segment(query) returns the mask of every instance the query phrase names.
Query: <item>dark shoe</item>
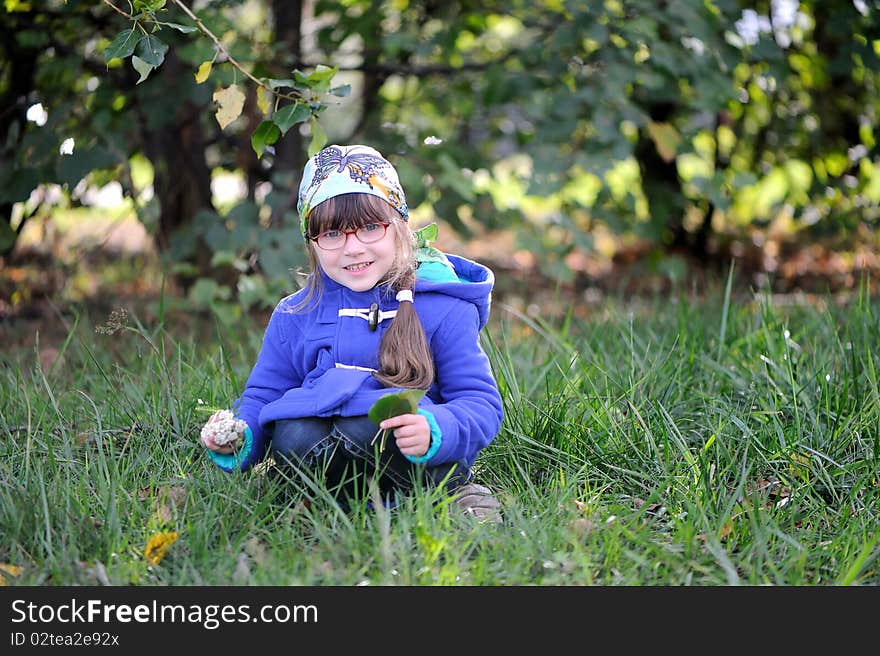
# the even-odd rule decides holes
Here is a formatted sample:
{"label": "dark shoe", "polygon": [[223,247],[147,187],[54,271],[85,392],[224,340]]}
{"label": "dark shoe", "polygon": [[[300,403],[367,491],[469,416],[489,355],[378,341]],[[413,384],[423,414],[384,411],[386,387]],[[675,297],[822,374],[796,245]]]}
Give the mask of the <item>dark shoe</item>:
{"label": "dark shoe", "polygon": [[474,483],[469,483],[458,488],[453,493],[456,505],[466,514],[476,517],[481,522],[495,523],[502,524],[501,506],[499,502],[487,487]]}

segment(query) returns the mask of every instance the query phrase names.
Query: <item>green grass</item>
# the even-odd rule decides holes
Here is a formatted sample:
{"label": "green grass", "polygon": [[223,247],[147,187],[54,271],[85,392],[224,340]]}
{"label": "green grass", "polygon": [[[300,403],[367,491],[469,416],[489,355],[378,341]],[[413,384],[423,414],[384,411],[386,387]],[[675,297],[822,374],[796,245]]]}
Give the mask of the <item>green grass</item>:
{"label": "green grass", "polygon": [[[504,506],[505,525],[480,525],[453,512],[447,501],[418,492],[393,511],[363,505],[344,513],[317,481],[283,481],[256,471],[228,476],[208,463],[196,441],[208,407],[226,406],[238,394],[258,350],[262,325],[216,330],[212,338],[180,336],[161,308],[146,325],[130,316],[122,327],[92,325],[83,317],[73,326],[54,366],[41,365],[37,349],[0,355],[0,564],[22,567],[16,574],[4,573],[9,585],[229,585],[558,585],[875,585],[880,583],[880,469],[880,307],[863,293],[848,303],[778,304],[768,296],[732,297],[729,287],[706,301],[683,297],[634,302],[612,300],[585,319],[539,321],[497,304],[485,341],[504,398],[506,418],[500,435],[478,458],[477,479],[495,489]],[[164,530],[179,534],[159,564],[148,564],[143,553],[150,537]]]}

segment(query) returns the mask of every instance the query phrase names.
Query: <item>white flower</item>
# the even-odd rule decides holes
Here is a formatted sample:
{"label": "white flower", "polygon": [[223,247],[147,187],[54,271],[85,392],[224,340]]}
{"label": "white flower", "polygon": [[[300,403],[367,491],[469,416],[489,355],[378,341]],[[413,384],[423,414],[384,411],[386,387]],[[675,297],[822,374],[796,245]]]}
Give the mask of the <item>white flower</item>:
{"label": "white flower", "polygon": [[244,437],[244,432],[247,427],[247,423],[240,419],[236,419],[230,410],[220,410],[202,427],[201,436],[203,442],[209,438],[218,446],[230,445],[236,448],[240,447]]}
{"label": "white flower", "polygon": [[33,122],[39,126],[43,126],[47,122],[48,114],[41,103],[37,103],[30,106],[26,113],[26,119]]}

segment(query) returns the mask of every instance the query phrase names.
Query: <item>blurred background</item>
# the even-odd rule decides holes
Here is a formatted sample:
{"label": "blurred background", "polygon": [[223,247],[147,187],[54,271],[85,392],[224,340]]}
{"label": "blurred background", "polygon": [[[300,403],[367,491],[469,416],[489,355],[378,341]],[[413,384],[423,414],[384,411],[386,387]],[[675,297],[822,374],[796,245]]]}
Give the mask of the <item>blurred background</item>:
{"label": "blurred background", "polygon": [[[295,208],[300,172],[308,154],[322,143],[364,143],[376,147],[398,167],[416,226],[440,224],[439,248],[481,260],[496,270],[497,296],[510,306],[552,317],[571,310],[577,318],[608,297],[705,292],[732,273],[736,289],[788,294],[877,293],[880,207],[880,153],[877,146],[880,1],[856,0],[741,2],[733,0],[480,1],[323,0],[5,0],[0,17],[0,331],[4,345],[29,344],[35,327],[63,329],[74,307],[105,314],[129,303],[155,313],[157,303],[228,322],[268,311],[280,297],[301,286],[305,259]],[[228,104],[230,88],[241,92],[241,106],[224,117],[217,112]]]}

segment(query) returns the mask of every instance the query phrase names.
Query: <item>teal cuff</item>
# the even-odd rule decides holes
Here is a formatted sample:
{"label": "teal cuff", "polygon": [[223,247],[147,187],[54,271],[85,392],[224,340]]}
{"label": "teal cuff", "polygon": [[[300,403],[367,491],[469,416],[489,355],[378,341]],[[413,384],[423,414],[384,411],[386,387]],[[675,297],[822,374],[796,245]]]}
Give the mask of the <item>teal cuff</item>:
{"label": "teal cuff", "polygon": [[431,442],[428,451],[421,456],[416,457],[407,455],[403,456],[412,462],[420,464],[426,462],[436,454],[440,448],[442,441],[442,432],[433,414],[426,410],[419,408],[417,413],[426,417],[430,427],[430,432]]}
{"label": "teal cuff", "polygon": [[240,467],[242,462],[249,456],[253,446],[253,435],[250,427],[247,427],[244,432],[245,439],[243,444],[238,450],[231,454],[221,454],[206,448],[207,455],[217,466],[226,471],[230,472]]}

